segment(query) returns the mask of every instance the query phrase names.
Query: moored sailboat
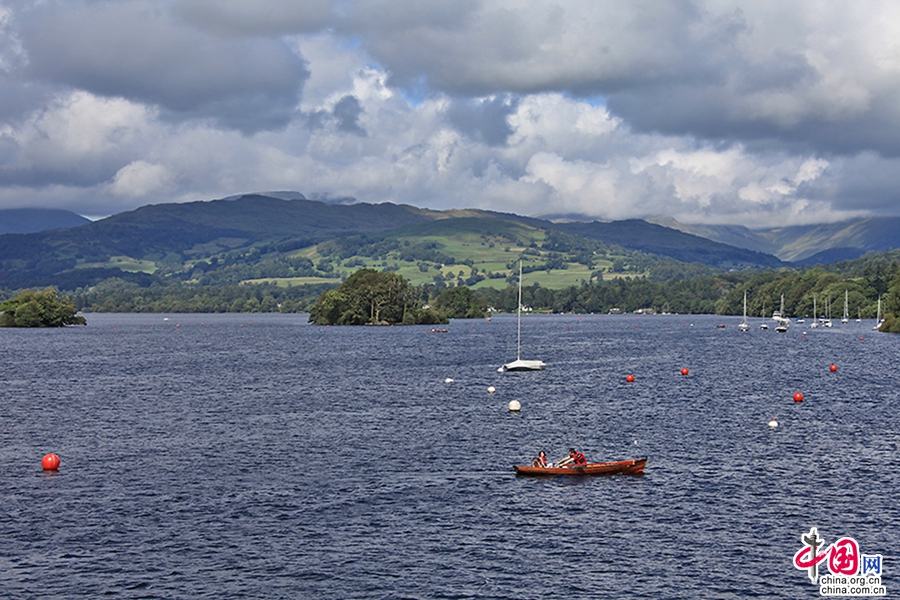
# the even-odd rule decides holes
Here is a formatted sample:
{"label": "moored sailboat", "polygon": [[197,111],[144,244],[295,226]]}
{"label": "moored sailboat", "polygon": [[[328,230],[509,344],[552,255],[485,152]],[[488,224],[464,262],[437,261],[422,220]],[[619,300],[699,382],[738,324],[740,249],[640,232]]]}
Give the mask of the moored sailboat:
{"label": "moored sailboat", "polygon": [[518,300],[517,315],[517,358],[514,362],[507,363],[498,368],[498,372],[509,371],[527,371],[542,370],[547,366],[541,360],[523,360],[520,355],[521,343],[521,321],[522,299],[522,264],[520,260],[519,265]]}
{"label": "moored sailboat", "polygon": [[747,322],[747,293],[745,289],[743,300],[743,320],[738,326],[739,331],[749,331],[750,326]]}
{"label": "moored sailboat", "polygon": [[849,293],[848,290],[845,290],[845,299],[843,316],[841,320],[842,323],[845,324],[849,323],[849,313],[848,315],[849,307],[848,301],[849,297]]}
{"label": "moored sailboat", "polygon": [[784,317],[784,293],[781,296],[781,301],[780,310],[773,313],[773,319],[777,321],[778,325],[775,327],[775,331],[781,333],[786,332],[790,323],[790,319]]}
{"label": "moored sailboat", "polygon": [[881,316],[882,303],[881,302],[881,296],[879,295],[877,306],[876,323],[873,329],[878,330],[883,320]]}

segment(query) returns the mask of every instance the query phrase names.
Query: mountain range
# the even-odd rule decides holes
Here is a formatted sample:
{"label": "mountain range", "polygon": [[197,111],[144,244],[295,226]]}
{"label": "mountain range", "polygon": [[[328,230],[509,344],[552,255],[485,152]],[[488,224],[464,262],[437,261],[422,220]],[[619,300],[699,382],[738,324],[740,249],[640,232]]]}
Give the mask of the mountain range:
{"label": "mountain range", "polygon": [[37,232],[50,229],[75,227],[91,222],[87,218],[70,211],[58,209],[26,208],[0,210],[0,234],[24,234]]}
{"label": "mountain range", "polygon": [[[468,262],[468,277],[491,271],[509,273],[510,249],[533,254],[536,268],[564,270],[584,261],[583,276],[588,279],[600,264],[604,270],[639,273],[649,260],[697,263],[720,269],[775,268],[792,263],[833,262],[900,245],[900,218],[860,219],[843,223],[755,231],[743,227],[686,225],[664,218],[610,222],[544,219],[476,209],[438,211],[405,205],[356,203],[350,198],[311,200],[296,192],[270,192],[188,203],[149,205],[92,222],[66,211],[29,211],[27,227],[21,224],[22,212],[0,211],[0,223],[6,224],[7,233],[0,236],[0,286],[11,288],[53,284],[65,289],[94,284],[108,277],[147,278],[150,274],[176,276],[188,281],[228,267],[240,281],[284,277],[284,261],[290,262],[289,275],[338,277],[341,267],[355,264],[389,267],[389,256],[396,266],[401,255],[413,274],[418,269],[427,279],[447,276],[448,264]],[[256,266],[240,271],[235,264]],[[475,244],[482,247],[483,253],[473,253]]]}
{"label": "mountain range", "polygon": [[858,258],[869,251],[883,251],[900,247],[900,217],[879,217],[861,218],[834,223],[753,230],[743,226],[727,225],[689,225],[680,223],[669,217],[657,217],[646,220],[660,225],[730,245],[774,255],[782,260],[799,265],[825,264]]}

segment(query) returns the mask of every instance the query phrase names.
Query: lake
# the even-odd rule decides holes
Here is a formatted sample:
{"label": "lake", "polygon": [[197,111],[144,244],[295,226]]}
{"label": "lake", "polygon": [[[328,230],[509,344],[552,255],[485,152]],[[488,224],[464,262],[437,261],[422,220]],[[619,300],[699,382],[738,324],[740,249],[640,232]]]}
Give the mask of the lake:
{"label": "lake", "polygon": [[[522,358],[544,360],[546,371],[497,373],[516,353],[516,316],[453,321],[442,334],[425,327],[323,327],[306,324],[307,315],[87,314],[88,326],[58,330],[2,329],[4,365],[0,381],[0,598],[518,599],[533,598],[815,598],[820,590],[792,561],[813,526],[827,544],[851,536],[865,555],[881,554],[888,596],[897,594],[893,540],[900,527],[898,458],[900,336],[873,332],[871,320],[824,329],[794,323],[786,334],[760,330],[757,318],[746,333],[738,332],[739,316],[529,315],[522,320]],[[649,456],[645,475],[586,478],[517,479],[512,469],[543,450],[556,460],[572,445],[595,461]],[[51,451],[62,458],[58,472],[42,472],[40,458]],[[517,414],[506,408],[514,398],[523,406]]]}

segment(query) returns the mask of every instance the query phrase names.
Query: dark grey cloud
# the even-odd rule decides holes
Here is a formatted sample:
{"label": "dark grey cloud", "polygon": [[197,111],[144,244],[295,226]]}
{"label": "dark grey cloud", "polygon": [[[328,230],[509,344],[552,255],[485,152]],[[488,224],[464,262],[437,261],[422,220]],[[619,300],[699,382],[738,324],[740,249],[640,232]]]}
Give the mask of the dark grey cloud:
{"label": "dark grey cloud", "polygon": [[396,85],[414,86],[424,79],[433,89],[456,96],[485,96],[503,93],[524,94],[563,91],[590,96],[667,81],[706,81],[724,79],[737,37],[748,27],[740,11],[711,20],[693,1],[626,3],[599,0],[587,3],[548,3],[513,5],[475,0],[422,3],[411,0],[384,0],[352,4],[347,17],[338,26],[340,30],[359,37],[368,50],[389,70]]}
{"label": "dark grey cloud", "polygon": [[364,111],[359,101],[355,96],[347,95],[340,99],[336,104],[332,113],[337,122],[337,126],[339,131],[361,136],[366,136],[366,131],[359,125],[359,119]]}
{"label": "dark grey cloud", "polygon": [[256,36],[273,36],[314,32],[327,26],[332,17],[332,2],[328,0],[304,0],[300,1],[266,0],[177,0],[175,4],[175,12],[193,27],[219,35],[235,37]]}
{"label": "dark grey cloud", "polygon": [[260,38],[222,39],[188,28],[171,16],[163,4],[149,2],[45,3],[20,17],[22,42],[28,58],[27,72],[30,77],[51,84],[157,105],[172,118],[205,118],[247,132],[284,127],[292,117],[303,83],[309,75],[303,60],[281,40]]}
{"label": "dark grey cloud", "polygon": [[468,100],[456,100],[451,103],[446,113],[448,119],[455,128],[471,139],[492,146],[500,146],[505,145],[513,130],[508,121],[508,117],[516,111],[520,99],[507,95],[503,95],[491,98]]}
{"label": "dark grey cloud", "polygon": [[331,125],[336,130],[343,133],[349,133],[361,137],[367,136],[366,130],[360,125],[359,120],[364,111],[358,99],[352,95],[346,95],[336,103],[331,111],[323,110],[313,111],[307,115],[307,123],[310,129],[324,129]]}
{"label": "dark grey cloud", "polygon": [[834,209],[840,211],[866,211],[876,214],[896,215],[900,199],[900,159],[885,159],[873,152],[866,152],[834,163],[821,177],[800,186],[798,193],[804,197],[817,198],[827,202]]}
{"label": "dark grey cloud", "polygon": [[772,6],[760,4],[730,6],[694,0],[676,0],[642,3],[607,0],[513,5],[486,1],[420,3],[409,0],[375,0],[353,5],[339,27],[360,38],[365,46],[390,72],[393,84],[420,91],[423,85],[456,98],[561,92],[580,98],[605,97],[610,110],[636,132],[695,137],[702,140],[749,143],[767,140],[806,151],[844,155],[871,150],[890,156],[900,155],[900,136],[891,134],[900,127],[900,77],[888,54],[871,52],[889,42],[892,8],[883,5],[878,11],[853,10],[849,4]]}

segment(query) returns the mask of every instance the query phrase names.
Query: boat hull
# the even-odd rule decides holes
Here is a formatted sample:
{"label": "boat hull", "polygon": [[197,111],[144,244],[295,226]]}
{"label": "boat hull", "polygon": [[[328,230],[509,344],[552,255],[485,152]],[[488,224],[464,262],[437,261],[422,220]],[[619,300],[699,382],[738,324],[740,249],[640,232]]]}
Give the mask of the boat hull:
{"label": "boat hull", "polygon": [[517,476],[535,476],[539,477],[574,476],[615,475],[619,474],[628,475],[639,475],[643,473],[648,457],[641,458],[606,462],[594,462],[581,466],[551,467],[513,466]]}
{"label": "boat hull", "polygon": [[505,364],[497,370],[500,371],[526,371],[543,370],[547,366],[541,360],[526,360],[518,359],[518,360]]}

